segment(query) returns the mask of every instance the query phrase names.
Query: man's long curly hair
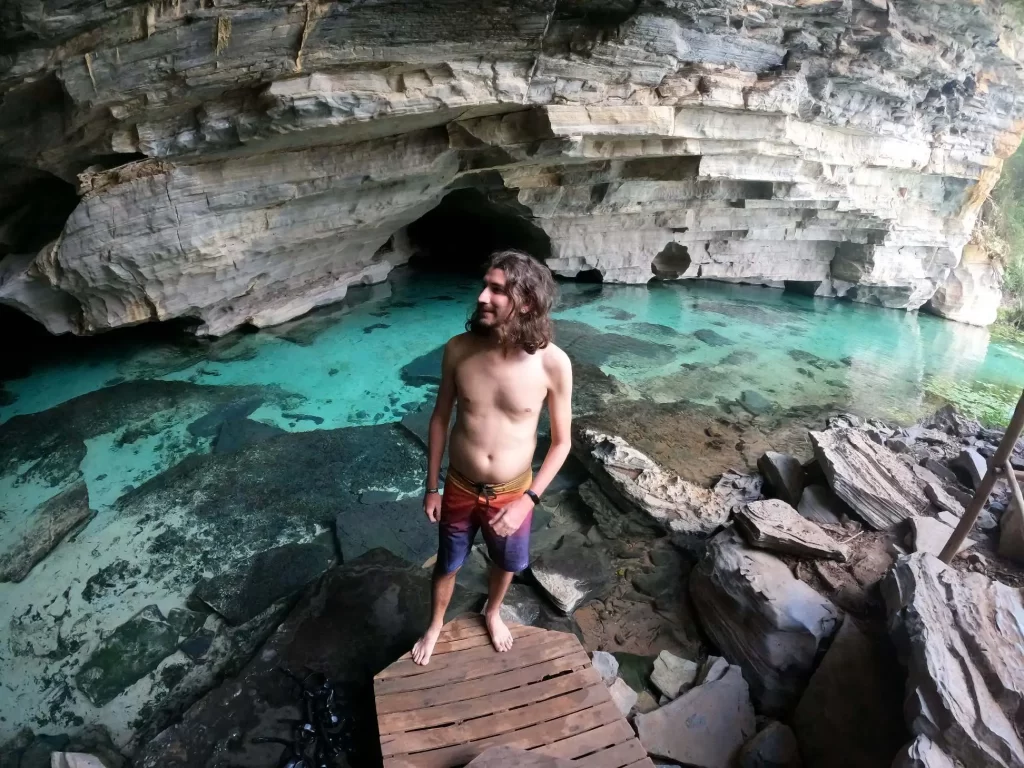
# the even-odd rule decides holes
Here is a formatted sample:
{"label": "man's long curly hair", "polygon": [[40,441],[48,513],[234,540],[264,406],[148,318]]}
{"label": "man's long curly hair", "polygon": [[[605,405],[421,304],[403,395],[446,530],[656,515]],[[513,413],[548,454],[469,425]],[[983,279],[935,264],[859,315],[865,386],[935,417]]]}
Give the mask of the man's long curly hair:
{"label": "man's long curly hair", "polygon": [[[548,345],[553,339],[553,328],[550,314],[557,295],[557,287],[549,269],[522,251],[508,249],[495,252],[491,256],[484,270],[499,269],[504,272],[506,289],[511,302],[511,313],[506,321],[493,328],[503,348],[507,350],[520,349],[532,354]],[[476,333],[490,333],[491,329],[479,325],[479,306],[465,325],[467,330]]]}

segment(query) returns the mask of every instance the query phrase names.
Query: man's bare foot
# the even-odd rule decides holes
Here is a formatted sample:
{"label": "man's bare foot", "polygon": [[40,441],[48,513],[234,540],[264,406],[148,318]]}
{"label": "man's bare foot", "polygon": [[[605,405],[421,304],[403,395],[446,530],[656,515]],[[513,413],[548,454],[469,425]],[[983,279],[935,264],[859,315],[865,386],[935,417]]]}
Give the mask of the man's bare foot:
{"label": "man's bare foot", "polygon": [[505,652],[511,649],[513,642],[512,634],[500,617],[498,612],[485,614],[485,622],[495,650],[499,652]]}
{"label": "man's bare foot", "polygon": [[428,664],[441,631],[442,627],[436,627],[431,626],[414,646],[412,653],[412,657],[415,663],[421,665],[426,665]]}

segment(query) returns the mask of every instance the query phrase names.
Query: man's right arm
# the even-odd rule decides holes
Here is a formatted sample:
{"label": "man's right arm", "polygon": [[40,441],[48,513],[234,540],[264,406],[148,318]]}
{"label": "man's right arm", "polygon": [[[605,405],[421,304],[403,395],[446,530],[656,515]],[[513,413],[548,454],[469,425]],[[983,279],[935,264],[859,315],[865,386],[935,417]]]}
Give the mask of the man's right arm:
{"label": "man's right arm", "polygon": [[[437,395],[435,406],[429,423],[427,489],[438,489],[441,460],[445,450],[452,411],[456,398],[456,392],[454,376],[455,354],[453,347],[455,343],[453,339],[445,345],[442,362],[441,382]],[[426,505],[429,518],[437,520],[430,512],[430,505]],[[436,494],[428,494],[428,502],[430,496],[436,496]]]}

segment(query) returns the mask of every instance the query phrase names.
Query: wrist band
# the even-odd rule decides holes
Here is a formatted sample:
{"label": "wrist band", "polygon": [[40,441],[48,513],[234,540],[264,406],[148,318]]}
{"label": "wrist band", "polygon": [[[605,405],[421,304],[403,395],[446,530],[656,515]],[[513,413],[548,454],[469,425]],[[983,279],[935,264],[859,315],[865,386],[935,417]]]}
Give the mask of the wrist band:
{"label": "wrist band", "polygon": [[426,494],[435,494],[439,493],[439,489],[437,488],[427,488],[425,491]]}
{"label": "wrist band", "polygon": [[525,491],[524,495],[529,496],[533,501],[535,505],[539,505],[540,501],[540,497],[531,489]]}

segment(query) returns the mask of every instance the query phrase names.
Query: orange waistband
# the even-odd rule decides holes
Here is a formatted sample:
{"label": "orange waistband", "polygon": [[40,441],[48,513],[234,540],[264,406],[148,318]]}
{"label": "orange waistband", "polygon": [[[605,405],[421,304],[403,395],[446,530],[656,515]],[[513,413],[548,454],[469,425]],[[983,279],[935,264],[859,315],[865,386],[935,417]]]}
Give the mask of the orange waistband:
{"label": "orange waistband", "polygon": [[481,496],[486,488],[487,494],[497,496],[508,494],[526,492],[533,480],[532,468],[527,470],[517,477],[504,483],[494,484],[484,484],[475,482],[464,475],[455,468],[450,466],[447,471],[446,482],[454,485],[463,491]]}

